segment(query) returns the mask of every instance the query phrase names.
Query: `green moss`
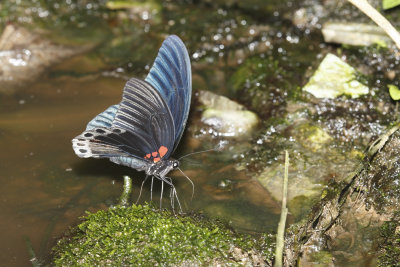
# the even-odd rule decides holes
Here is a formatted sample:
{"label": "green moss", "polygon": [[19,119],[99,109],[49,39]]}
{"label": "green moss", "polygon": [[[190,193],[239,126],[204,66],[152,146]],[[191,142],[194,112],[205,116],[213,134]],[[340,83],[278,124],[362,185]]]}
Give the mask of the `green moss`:
{"label": "green moss", "polygon": [[333,258],[332,254],[327,251],[318,251],[320,252],[316,252],[311,255],[311,259],[313,266],[318,267],[328,266],[332,266],[333,264]]}
{"label": "green moss", "polygon": [[289,202],[288,206],[291,213],[297,222],[298,221],[305,217],[309,213],[311,208],[315,205],[316,201],[318,201],[318,196],[310,196],[300,195],[295,197]]}
{"label": "green moss", "polygon": [[323,145],[327,144],[331,142],[333,138],[321,128],[315,125],[313,125],[309,123],[305,123],[300,125],[297,129],[296,134],[298,134],[298,139],[301,144],[312,151],[316,152],[320,150],[323,146]]}
{"label": "green moss", "polygon": [[276,88],[287,88],[288,86],[286,81],[283,77],[287,76],[286,75],[285,71],[281,68],[278,61],[271,58],[266,59],[256,56],[247,59],[237,70],[233,75],[230,82],[234,91],[240,98],[244,102],[254,110],[258,111],[262,116],[269,117],[268,115],[272,110],[274,105],[281,105],[284,100],[280,92],[277,92]]}
{"label": "green moss", "polygon": [[[160,211],[149,206],[133,206],[126,208],[118,206],[105,211],[101,211],[94,213],[89,213],[84,222],[79,225],[72,231],[72,235],[60,240],[54,250],[53,264],[59,266],[82,265],[86,266],[105,265],[167,265],[186,264],[203,265],[215,262],[226,264],[236,263],[235,258],[232,254],[233,248],[238,248],[242,251],[247,251],[256,246],[255,241],[236,234],[219,223],[213,223],[191,217],[173,216],[169,211]],[[262,247],[272,247],[270,239],[265,238],[256,245]],[[267,250],[263,255],[269,255]]]}
{"label": "green moss", "polygon": [[400,266],[400,220],[399,222],[400,216],[400,212],[397,212],[392,220],[384,223],[384,224],[381,228],[381,235],[384,240],[382,247],[381,245],[380,254],[381,254],[378,259],[378,266]]}

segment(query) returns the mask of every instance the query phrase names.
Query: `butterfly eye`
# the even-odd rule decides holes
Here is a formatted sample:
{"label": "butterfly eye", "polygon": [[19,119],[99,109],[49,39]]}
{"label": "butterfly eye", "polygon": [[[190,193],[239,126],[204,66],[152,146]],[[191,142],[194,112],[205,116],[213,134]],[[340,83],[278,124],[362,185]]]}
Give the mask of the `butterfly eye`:
{"label": "butterfly eye", "polygon": [[173,164],[173,168],[177,168],[179,166],[179,162],[177,161],[176,160]]}

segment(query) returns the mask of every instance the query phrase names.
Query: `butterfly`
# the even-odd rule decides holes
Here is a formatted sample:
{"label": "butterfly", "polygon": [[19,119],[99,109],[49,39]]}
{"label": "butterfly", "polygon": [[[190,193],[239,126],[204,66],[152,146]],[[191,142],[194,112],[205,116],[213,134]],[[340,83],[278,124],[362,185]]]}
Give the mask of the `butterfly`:
{"label": "butterfly", "polygon": [[147,76],[144,80],[132,78],[127,82],[123,90],[122,101],[118,104],[111,106],[91,120],[87,125],[85,131],[72,140],[73,148],[77,156],[84,158],[107,158],[114,163],[130,167],[139,171],[144,171],[147,177],[155,177],[171,186],[176,197],[176,191],[170,178],[166,176],[170,171],[179,167],[179,161],[170,157],[178,145],[183,133],[188,117],[190,106],[192,90],[191,68],[190,59],[186,47],[179,37],[172,35],[165,39]]}

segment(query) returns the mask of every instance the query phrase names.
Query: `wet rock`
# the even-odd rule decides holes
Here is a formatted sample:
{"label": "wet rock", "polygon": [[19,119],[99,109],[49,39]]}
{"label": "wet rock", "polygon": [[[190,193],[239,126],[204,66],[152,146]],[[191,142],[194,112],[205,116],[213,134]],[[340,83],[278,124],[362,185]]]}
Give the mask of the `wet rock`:
{"label": "wet rock", "polygon": [[[322,194],[321,202],[315,205],[305,224],[292,227],[288,234],[285,242],[287,251],[286,265],[293,266],[300,262],[313,262],[314,254],[319,251],[328,251],[331,255],[332,261],[341,266],[376,266],[377,257],[376,248],[384,245],[379,228],[388,220],[398,220],[400,198],[399,193],[400,188],[399,183],[400,149],[400,142],[399,125],[397,125],[372,143],[362,164],[361,164],[348,174],[347,178],[338,183],[332,182]],[[385,262],[389,261],[398,263],[398,259],[385,258]],[[388,244],[387,250],[393,249],[393,244]]]}
{"label": "wet rock", "polygon": [[45,39],[40,35],[19,26],[8,24],[0,38],[0,92],[9,93],[13,91],[17,88],[25,85],[29,82],[33,81],[38,77],[49,67],[65,59],[88,50],[92,47],[90,46],[70,47],[55,44]]}
{"label": "wet rock", "polygon": [[107,1],[106,7],[112,10],[126,10],[128,11],[127,15],[125,12],[119,12],[118,15],[120,19],[132,19],[136,21],[149,21],[159,23],[162,21],[160,16],[161,10],[161,6],[159,2],[153,1],[145,1],[147,2],[139,1]]}
{"label": "wet rock", "polygon": [[198,102],[205,107],[205,109],[202,114],[201,121],[205,124],[212,127],[217,132],[219,136],[234,137],[250,134],[256,127],[259,121],[259,120],[256,114],[245,109],[245,107],[223,96],[219,96],[208,91],[200,91],[198,94]]}
{"label": "wet rock", "polygon": [[[313,197],[321,193],[322,186],[319,184],[314,184],[309,176],[308,178],[304,173],[298,171],[299,168],[303,167],[304,162],[298,162],[295,167],[292,163],[291,166],[291,170],[289,175],[288,194],[288,202],[299,196],[306,197],[306,198]],[[283,180],[284,172],[283,164],[278,163],[271,166],[266,167],[259,176],[255,178],[268,190],[275,200],[282,201],[282,184]],[[290,202],[289,205],[290,208]]]}
{"label": "wet rock", "polygon": [[[310,204],[311,199],[319,196],[327,180],[332,179],[342,180],[347,174],[356,164],[358,154],[353,151],[346,153],[339,148],[335,146],[335,140],[322,127],[305,120],[295,122],[282,131],[290,137],[285,140],[280,140],[281,146],[290,147],[289,152],[291,160],[290,161],[288,191],[289,208],[295,216],[299,215],[303,211],[291,209],[301,206],[298,202]],[[282,188],[284,165],[281,160],[275,160],[265,166],[256,179],[268,190],[275,200],[281,201],[282,197]],[[275,142],[268,144],[268,140],[265,145],[267,147],[271,144],[270,150],[280,150],[280,146],[274,146]]]}
{"label": "wet rock", "polygon": [[350,45],[361,46],[366,46],[377,43],[385,45],[387,43],[392,41],[383,30],[379,26],[360,23],[340,22],[328,22],[322,25],[322,32],[325,42],[330,42]]}
{"label": "wet rock", "polygon": [[293,24],[297,27],[301,29],[310,28],[320,28],[321,24],[320,19],[324,17],[325,16],[327,16],[328,12],[324,6],[316,3],[312,4],[314,5],[304,6],[294,12],[294,14],[292,18]]}
{"label": "wet rock", "polygon": [[306,85],[305,85],[302,90],[308,92],[318,98],[335,98],[341,95],[347,95],[353,98],[356,98],[362,95],[368,94],[369,88],[358,81],[355,77],[356,73],[355,69],[333,54],[327,54],[319,66],[317,70]]}

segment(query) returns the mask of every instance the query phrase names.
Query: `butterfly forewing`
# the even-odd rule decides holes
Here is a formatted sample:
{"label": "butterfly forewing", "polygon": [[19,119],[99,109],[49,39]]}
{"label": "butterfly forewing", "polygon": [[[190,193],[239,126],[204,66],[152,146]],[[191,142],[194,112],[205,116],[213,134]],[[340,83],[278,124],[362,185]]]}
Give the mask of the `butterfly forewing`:
{"label": "butterfly forewing", "polygon": [[[170,35],[163,43],[152,67],[148,75],[145,80],[159,92],[167,104],[172,116],[174,123],[174,146],[172,150],[174,150],[178,144],[184,130],[188,116],[190,105],[192,89],[191,76],[191,68],[189,56],[185,46],[178,36]],[[119,105],[114,105],[98,115],[88,124],[87,129],[95,127],[103,127],[111,124],[119,108]]]}
{"label": "butterfly forewing", "polygon": [[152,67],[148,75],[145,80],[150,83],[153,87],[159,91],[167,103],[173,118],[175,126],[175,147],[176,147],[184,130],[188,116],[190,106],[192,85],[191,82],[191,68],[189,55],[183,42],[177,36],[173,35],[167,38],[163,43]]}
{"label": "butterfly forewing", "polygon": [[167,158],[172,151],[174,144],[175,129],[171,114],[167,105],[157,90],[154,89],[151,85],[144,81],[133,78],[127,82],[125,86],[122,100],[111,127],[117,127],[125,129],[129,132],[133,133],[138,137],[130,141],[130,145],[138,148],[146,154],[157,151],[162,146],[166,147],[168,150],[165,156]]}

